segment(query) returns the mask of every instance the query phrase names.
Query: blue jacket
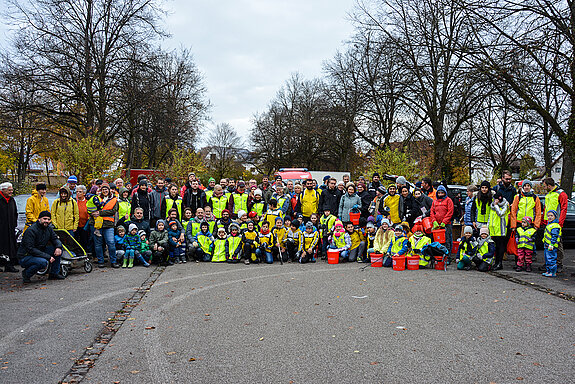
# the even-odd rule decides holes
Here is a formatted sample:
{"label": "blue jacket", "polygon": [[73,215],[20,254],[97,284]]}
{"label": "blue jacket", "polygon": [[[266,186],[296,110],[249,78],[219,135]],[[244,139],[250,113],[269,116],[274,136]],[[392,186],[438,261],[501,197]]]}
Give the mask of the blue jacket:
{"label": "blue jacket", "polygon": [[474,202],[474,198],[467,197],[465,201],[464,214],[464,222],[466,226],[473,226],[473,220],[471,212]]}
{"label": "blue jacket", "polygon": [[[178,229],[175,230],[175,231],[170,228],[169,230],[168,228],[168,240],[171,247],[176,247],[177,245],[177,238],[178,240],[182,232]],[[175,237],[176,241],[173,240]]]}
{"label": "blue jacket", "polygon": [[116,251],[117,250],[124,250],[125,239],[126,235],[123,237],[118,236],[120,235],[114,235]]}

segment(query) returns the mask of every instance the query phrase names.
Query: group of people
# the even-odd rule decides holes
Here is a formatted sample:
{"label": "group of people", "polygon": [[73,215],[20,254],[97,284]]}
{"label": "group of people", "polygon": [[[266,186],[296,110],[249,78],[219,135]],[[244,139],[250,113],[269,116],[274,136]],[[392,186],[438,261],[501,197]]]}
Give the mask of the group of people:
{"label": "group of people", "polygon": [[453,243],[453,222],[461,222],[464,227],[455,258],[459,269],[469,269],[473,263],[482,271],[501,269],[510,236],[514,232],[518,250],[516,269],[530,271],[536,229],[546,224],[545,242],[546,276],[553,276],[561,270],[563,254],[561,232],[567,209],[567,196],[550,177],[542,181],[547,191],[543,221],[539,199],[532,191],[532,181],[523,180],[519,193],[512,184],[510,172],[506,171],[498,184],[493,187],[486,180],[479,186],[469,185],[464,203],[450,190],[445,182],[433,183],[428,177],[412,185],[402,176],[385,186],[376,172],[368,183],[363,176],[352,182],[347,174],[341,181],[326,175],[321,185],[311,178],[302,182],[283,181],[280,175],[272,181],[266,175],[259,185],[255,180],[209,179],[205,187],[192,171],[181,187],[168,178],[157,178],[154,185],[142,175],[134,188],[119,178],[111,184],[95,179],[88,188],[79,184],[76,176],[70,176],[50,208],[46,196],[47,185],[39,183],[26,203],[26,226],[21,245],[17,250],[14,236],[17,214],[11,183],[0,184],[0,231],[5,241],[0,241],[0,254],[6,254],[5,270],[15,272],[17,261],[23,268],[23,280],[27,283],[38,270],[51,264],[49,278],[62,279],[58,271],[62,246],[51,227],[68,231],[97,261],[98,267],[104,267],[106,253],[112,268],[132,268],[136,263],[147,267],[152,263],[171,264],[188,262],[272,263],[276,261],[304,263],[326,258],[327,252],[338,252],[340,261],[368,262],[371,252],[392,256],[420,255],[420,267],[426,267],[431,260],[426,248],[431,246],[430,230],[444,229],[445,235],[444,248],[451,252]]}

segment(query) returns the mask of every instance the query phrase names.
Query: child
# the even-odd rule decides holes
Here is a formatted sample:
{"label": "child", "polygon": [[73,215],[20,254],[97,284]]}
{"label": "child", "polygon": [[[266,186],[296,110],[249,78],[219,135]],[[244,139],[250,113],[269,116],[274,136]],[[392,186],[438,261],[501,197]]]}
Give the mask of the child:
{"label": "child", "polygon": [[482,272],[487,272],[493,268],[494,262],[495,248],[495,244],[489,235],[489,230],[487,226],[482,226],[480,230],[480,237],[474,250],[475,254],[472,260],[476,265],[478,270]]}
{"label": "child", "polygon": [[[395,257],[400,256],[404,256],[407,254],[409,241],[405,236],[404,228],[401,224],[397,224],[394,229],[394,237],[391,242],[388,249],[387,253]],[[390,267],[392,264],[392,258],[387,258],[384,263],[384,267]]]}
{"label": "child", "polygon": [[330,244],[329,249],[333,250],[337,250],[339,253],[339,261],[342,262],[347,261],[348,256],[351,245],[351,239],[350,235],[346,232],[342,223],[340,220],[337,220],[334,225],[334,230],[332,235],[330,238]]}
{"label": "child", "polygon": [[226,256],[227,234],[225,227],[219,227],[217,231],[217,235],[213,243],[212,251],[212,255],[211,262],[222,262],[226,261]]}
{"label": "child", "polygon": [[151,257],[152,253],[152,252],[149,247],[148,241],[146,238],[146,233],[143,229],[138,232],[138,236],[139,236],[141,241],[140,245],[140,249],[139,252],[144,261],[143,264],[146,268],[150,266],[149,261]]}
{"label": "child", "polygon": [[353,261],[362,262],[366,261],[362,257],[363,253],[365,249],[365,238],[359,229],[356,229],[352,222],[348,221],[345,225],[346,232],[349,234],[351,241],[351,245],[349,253],[349,261],[351,262]]}
{"label": "child", "polygon": [[204,221],[200,224],[200,231],[192,240],[192,246],[194,250],[193,256],[196,262],[202,261],[207,262],[211,260],[211,253],[214,239],[210,231],[208,222]]}
{"label": "child", "polygon": [[242,237],[243,250],[244,264],[249,265],[250,261],[257,263],[259,261],[256,255],[256,250],[258,247],[258,234],[255,230],[254,222],[250,220],[247,223],[246,230],[243,232]]}
{"label": "child", "polygon": [[548,270],[541,275],[548,277],[555,277],[557,270],[557,250],[561,237],[561,228],[558,222],[559,217],[557,211],[551,209],[547,214],[547,218],[548,224],[546,225],[544,237],[543,241],[546,270]]}
{"label": "child", "polygon": [[302,250],[301,254],[299,258],[299,262],[303,264],[309,262],[315,263],[316,261],[315,257],[314,257],[319,240],[319,232],[315,230],[315,228],[311,221],[306,223],[306,231],[302,235],[303,243]]}
{"label": "child", "polygon": [[124,257],[125,253],[125,245],[124,247],[126,230],[123,226],[118,226],[116,229],[117,234],[114,236],[115,240],[116,252],[116,257],[118,261]]}
{"label": "child", "polygon": [[428,266],[431,256],[424,253],[424,249],[431,243],[431,239],[424,235],[423,228],[421,224],[415,224],[412,230],[413,234],[409,239],[410,247],[409,256],[419,256],[420,260],[419,261],[420,267],[424,268]]}
{"label": "child", "polygon": [[258,220],[253,220],[255,221],[259,221],[259,219],[267,210],[267,205],[265,201],[262,197],[262,192],[259,188],[254,191],[254,196],[252,200],[248,204],[249,211],[254,212],[256,213]]}
{"label": "child", "polygon": [[170,247],[168,264],[172,265],[175,263],[184,263],[186,262],[183,245],[179,239],[181,232],[178,228],[177,221],[170,221],[169,224],[168,236],[169,238],[169,249]]}
{"label": "child", "polygon": [[138,235],[138,228],[134,223],[130,224],[128,229],[129,233],[125,237],[124,243],[125,245],[125,253],[123,261],[122,268],[133,268],[134,259],[136,254],[140,256],[139,252],[140,246],[141,241]]}
{"label": "child", "polygon": [[516,240],[518,248],[517,263],[516,271],[519,272],[523,270],[527,272],[531,272],[532,268],[531,266],[533,253],[535,248],[535,238],[536,228],[533,227],[533,222],[531,216],[524,216],[522,219],[522,223],[521,227],[518,227],[516,231]]}
{"label": "child", "polygon": [[168,253],[169,242],[168,237],[168,233],[165,227],[165,221],[160,219],[156,223],[156,229],[151,232],[149,242],[152,252],[152,259],[159,264],[164,263],[166,260]]}
{"label": "child", "polygon": [[283,219],[283,214],[282,210],[277,208],[277,200],[273,198],[269,200],[269,207],[263,219],[265,221],[269,221],[270,225],[275,224],[276,220],[278,217]]}
{"label": "child", "polygon": [[375,244],[376,230],[374,223],[372,221],[368,221],[367,225],[366,226],[366,233],[365,235],[367,252],[366,253],[366,258],[369,258],[369,254],[372,253],[376,253],[374,242]]}
{"label": "child", "polygon": [[390,226],[390,221],[386,218],[381,219],[381,225],[378,229],[376,233],[376,238],[374,242],[374,247],[375,251],[379,253],[386,254],[392,241],[394,237],[394,230]]}
{"label": "child", "polygon": [[327,207],[325,207],[323,216],[320,219],[320,227],[319,225],[320,230],[321,250],[321,257],[324,261],[327,256],[327,251],[329,244],[329,237],[332,235],[335,223],[337,219],[334,215],[331,214],[331,210]]}
{"label": "child", "polygon": [[225,253],[226,261],[232,263],[236,263],[240,261],[241,255],[241,241],[240,228],[237,223],[233,223],[229,225],[230,235],[227,239],[225,247]]}
{"label": "child", "polygon": [[470,270],[475,247],[477,246],[477,242],[473,236],[473,229],[471,225],[466,225],[463,231],[463,237],[458,241],[460,242],[458,250],[457,263],[457,270]]}
{"label": "child", "polygon": [[187,227],[190,222],[190,221],[192,218],[192,209],[188,207],[186,209],[185,207],[183,214],[183,218],[181,222],[181,223],[184,228],[185,233],[187,231]]}
{"label": "child", "polygon": [[238,223],[240,230],[241,234],[247,228],[248,216],[247,212],[243,210],[240,210],[237,215],[238,215],[237,223]]}
{"label": "child", "polygon": [[290,227],[287,233],[286,238],[286,247],[289,257],[288,261],[292,262],[299,258],[302,251],[303,244],[302,233],[299,228],[300,226],[300,222],[298,219],[294,219],[294,220],[290,222]]}
{"label": "child", "polygon": [[130,220],[131,204],[130,191],[122,186],[119,190],[118,209],[118,213],[119,217],[118,224],[122,225],[125,222]]}
{"label": "child", "polygon": [[263,221],[260,231],[258,235],[258,240],[259,246],[256,250],[256,254],[261,261],[264,254],[266,263],[271,264],[273,263],[274,255],[277,251],[277,247],[275,247],[276,241],[275,237],[269,229],[269,221]]}
{"label": "child", "polygon": [[279,256],[283,262],[287,262],[288,256],[286,246],[286,242],[288,229],[284,225],[283,221],[281,217],[277,217],[275,220],[275,225],[272,230],[273,235],[275,236],[277,250],[278,249]]}

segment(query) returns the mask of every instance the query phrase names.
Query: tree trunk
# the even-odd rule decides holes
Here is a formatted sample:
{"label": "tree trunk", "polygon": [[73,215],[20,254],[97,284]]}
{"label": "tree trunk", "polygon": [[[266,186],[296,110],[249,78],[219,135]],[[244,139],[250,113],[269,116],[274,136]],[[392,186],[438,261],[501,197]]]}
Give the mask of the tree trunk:
{"label": "tree trunk", "polygon": [[575,170],[574,162],[573,161],[572,154],[565,148],[563,156],[563,161],[561,178],[561,182],[560,184],[562,188],[567,194],[570,199],[572,194],[573,188],[573,181]]}
{"label": "tree trunk", "polygon": [[543,122],[543,149],[544,167],[545,171],[544,172],[545,176],[551,176],[552,162],[552,158],[550,150],[550,144],[551,134],[548,123],[545,119]]}

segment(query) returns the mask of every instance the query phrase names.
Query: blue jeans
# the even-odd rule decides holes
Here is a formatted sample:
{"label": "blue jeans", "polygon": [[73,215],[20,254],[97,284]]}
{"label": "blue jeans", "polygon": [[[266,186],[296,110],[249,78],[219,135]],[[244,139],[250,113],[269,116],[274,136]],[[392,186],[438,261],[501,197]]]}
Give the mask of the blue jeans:
{"label": "blue jeans", "polygon": [[[40,270],[48,266],[49,261],[41,257],[31,256],[26,256],[20,260],[20,265],[26,270],[22,273],[27,277],[31,277],[37,273]],[[53,256],[55,261],[51,264],[49,274],[58,274],[60,269],[60,257]]]}
{"label": "blue jeans", "polygon": [[544,244],[546,246],[544,250],[545,262],[546,269],[548,273],[555,275],[557,271],[557,248],[555,248],[551,251],[548,250],[548,245]]}
{"label": "blue jeans", "polygon": [[271,252],[267,251],[263,251],[259,248],[257,248],[255,252],[258,257],[258,258],[262,259],[262,253],[265,254],[265,262],[269,264],[272,264],[273,262],[273,256]]}
{"label": "blue jeans", "polygon": [[449,254],[449,257],[451,257],[451,252],[453,245],[452,226],[452,224],[448,224],[445,226],[446,234],[446,241],[445,245],[448,250]]}
{"label": "blue jeans", "polygon": [[98,261],[99,264],[104,263],[103,241],[107,244],[110,260],[112,264],[116,263],[116,254],[114,234],[114,228],[101,228],[100,230],[101,236],[93,235],[95,250]]}

